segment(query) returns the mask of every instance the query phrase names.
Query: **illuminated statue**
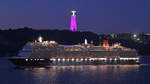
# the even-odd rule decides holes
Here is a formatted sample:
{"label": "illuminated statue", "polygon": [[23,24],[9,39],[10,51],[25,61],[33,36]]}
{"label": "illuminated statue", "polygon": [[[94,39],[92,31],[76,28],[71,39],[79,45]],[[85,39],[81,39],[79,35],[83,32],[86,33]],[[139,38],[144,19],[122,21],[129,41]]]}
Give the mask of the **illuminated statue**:
{"label": "illuminated statue", "polygon": [[73,31],[77,31],[77,27],[76,18],[76,14],[75,16],[76,11],[74,10],[73,9],[71,19],[70,30]]}

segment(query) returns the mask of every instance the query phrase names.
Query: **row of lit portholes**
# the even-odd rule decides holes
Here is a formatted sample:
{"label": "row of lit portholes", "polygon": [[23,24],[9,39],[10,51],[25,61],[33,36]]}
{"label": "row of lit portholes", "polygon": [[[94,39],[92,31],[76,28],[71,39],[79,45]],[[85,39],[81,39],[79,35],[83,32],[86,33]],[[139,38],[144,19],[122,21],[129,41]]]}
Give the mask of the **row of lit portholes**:
{"label": "row of lit portholes", "polygon": [[45,59],[25,59],[25,61],[43,61]]}
{"label": "row of lit portholes", "polygon": [[75,58],[68,59],[62,58],[63,59],[58,58],[56,59],[54,58],[49,60],[54,61],[92,61],[99,60],[108,61],[109,60],[110,61],[115,60],[113,61],[122,60],[139,60],[139,58],[118,58],[120,59],[114,58],[115,59],[111,58],[107,59],[108,58],[92,58],[88,59],[90,58],[86,59],[88,58],[83,58],[79,59]]}
{"label": "row of lit portholes", "polygon": [[[74,58],[69,59],[61,58],[63,59],[57,58],[58,59],[53,58],[49,60],[52,61],[90,61],[101,60],[105,61],[110,60],[110,61],[115,60],[113,61],[122,60],[137,60],[138,62],[139,58],[118,58],[120,59],[114,58],[115,59],[111,58],[107,59],[108,58],[79,58],[81,59]],[[41,61],[45,59],[43,59],[25,59],[25,61]]]}

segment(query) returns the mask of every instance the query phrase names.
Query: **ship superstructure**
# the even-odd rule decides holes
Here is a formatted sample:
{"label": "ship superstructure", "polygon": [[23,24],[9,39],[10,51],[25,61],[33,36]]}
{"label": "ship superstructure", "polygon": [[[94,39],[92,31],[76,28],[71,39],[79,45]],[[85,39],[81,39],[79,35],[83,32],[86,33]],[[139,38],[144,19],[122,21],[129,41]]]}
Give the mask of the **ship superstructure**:
{"label": "ship superstructure", "polygon": [[61,45],[54,41],[40,41],[40,40],[37,42],[28,42],[20,52],[18,56],[19,57],[14,57],[10,59],[14,64],[18,65],[33,66],[31,65],[38,66],[42,66],[49,65],[53,63],[62,64],[62,63],[73,64],[86,64],[84,63],[89,64],[139,64],[139,57],[136,50],[124,47],[119,44],[115,44],[111,46],[109,46],[109,44],[107,40],[104,40],[102,46],[95,46],[92,44],[88,44],[86,39],[85,38],[85,43],[77,45]]}

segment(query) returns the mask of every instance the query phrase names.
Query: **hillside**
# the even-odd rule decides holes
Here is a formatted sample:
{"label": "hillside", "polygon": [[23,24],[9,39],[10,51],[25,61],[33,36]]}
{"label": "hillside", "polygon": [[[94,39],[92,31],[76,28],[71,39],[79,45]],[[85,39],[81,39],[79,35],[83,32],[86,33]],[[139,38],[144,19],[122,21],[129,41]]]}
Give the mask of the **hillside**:
{"label": "hillside", "polygon": [[19,50],[21,50],[25,44],[26,43],[29,41],[33,41],[37,40],[38,37],[41,36],[45,39],[43,40],[54,40],[61,44],[71,45],[81,43],[83,43],[85,38],[87,38],[89,43],[91,42],[89,41],[93,41],[95,45],[101,45],[99,44],[103,42],[101,41],[105,39],[109,40],[110,45],[111,44],[116,42],[120,42],[122,45],[130,48],[134,48],[138,50],[139,54],[144,55],[150,55],[150,51],[149,53],[150,47],[150,43],[145,44],[143,43],[139,43],[129,39],[125,40],[126,39],[115,39],[109,38],[108,39],[109,35],[100,35],[90,32],[83,32],[77,31],[79,32],[73,32],[66,30],[34,30],[26,27],[22,29],[18,29],[0,30],[0,56],[13,56],[18,54]]}

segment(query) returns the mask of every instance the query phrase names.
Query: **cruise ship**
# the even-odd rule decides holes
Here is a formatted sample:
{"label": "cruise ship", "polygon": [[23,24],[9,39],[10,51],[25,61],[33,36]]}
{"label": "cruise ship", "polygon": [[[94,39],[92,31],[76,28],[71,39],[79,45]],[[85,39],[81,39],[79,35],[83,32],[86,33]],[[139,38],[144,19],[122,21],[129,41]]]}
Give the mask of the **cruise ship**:
{"label": "cruise ship", "polygon": [[42,37],[39,37],[38,41],[32,42],[28,42],[23,48],[18,55],[19,56],[9,58],[10,61],[17,66],[50,66],[54,64],[59,65],[82,65],[86,64],[90,65],[107,64],[139,64],[140,57],[138,55],[136,50],[134,49],[127,48],[122,46],[118,43],[111,46],[109,44],[107,40],[103,40],[103,41],[102,45],[98,46],[93,45],[92,43],[88,43],[86,38],[84,43],[76,45],[63,45],[59,44],[55,41],[42,41]]}

